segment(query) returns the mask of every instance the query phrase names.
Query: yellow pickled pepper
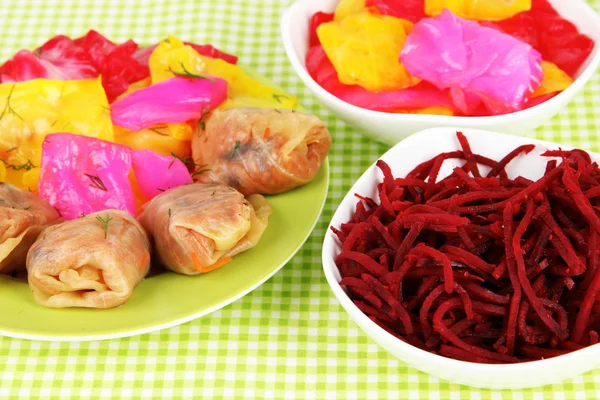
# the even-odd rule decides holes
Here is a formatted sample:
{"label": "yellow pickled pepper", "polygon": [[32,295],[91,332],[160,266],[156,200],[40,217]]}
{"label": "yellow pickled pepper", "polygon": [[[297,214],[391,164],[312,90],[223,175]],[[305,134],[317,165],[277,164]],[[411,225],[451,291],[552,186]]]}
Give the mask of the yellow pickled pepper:
{"label": "yellow pickled pepper", "polygon": [[531,96],[531,98],[562,91],[569,87],[573,83],[573,79],[565,72],[553,63],[546,61],[542,61],[541,65],[543,72],[543,79],[540,86],[535,90]]}
{"label": "yellow pickled pepper", "polygon": [[420,80],[410,74],[399,60],[399,56],[413,24],[406,20],[384,15],[374,14],[366,11],[356,14],[352,14],[341,20],[321,24],[317,30],[317,34],[325,52],[335,68],[341,83],[349,85],[359,85],[370,91],[381,91],[402,89],[417,84]]}
{"label": "yellow pickled pepper", "polygon": [[[202,67],[203,61],[199,58],[199,54],[190,46],[186,45],[177,38],[169,36],[167,39],[161,41],[153,51],[149,58],[149,62],[151,81],[154,84],[171,78],[175,76],[174,71],[178,74],[197,74],[198,69]],[[166,124],[169,132],[174,139],[184,141],[191,141],[194,131],[191,125],[187,123],[170,123]]]}
{"label": "yellow pickled pepper", "polygon": [[430,16],[435,16],[440,14],[444,9],[448,9],[457,16],[467,19],[479,21],[496,21],[509,18],[519,13],[531,10],[531,0],[425,0],[425,13]]}
{"label": "yellow pickled pepper", "polygon": [[100,78],[83,80],[65,81],[38,79],[22,82],[0,84],[0,158],[0,163],[4,169],[0,171],[0,181],[5,181],[23,189],[37,191],[42,153],[42,144],[47,133],[66,132],[113,141],[113,132],[108,102]]}
{"label": "yellow pickled pepper", "polygon": [[334,20],[341,20],[349,16],[349,15],[358,14],[366,10],[366,0],[341,0],[338,4],[335,10],[334,15]]}
{"label": "yellow pickled pepper", "polygon": [[214,76],[222,78],[228,82],[228,99],[219,107],[220,109],[247,106],[277,108],[294,108],[297,104],[297,98],[285,92],[263,83],[249,75],[240,67],[220,59],[206,57],[199,54],[190,46],[186,45],[178,39],[173,37],[168,37],[165,41],[161,42],[153,52],[149,62],[152,79],[154,83],[174,76],[174,72],[178,75],[184,75],[189,74]]}

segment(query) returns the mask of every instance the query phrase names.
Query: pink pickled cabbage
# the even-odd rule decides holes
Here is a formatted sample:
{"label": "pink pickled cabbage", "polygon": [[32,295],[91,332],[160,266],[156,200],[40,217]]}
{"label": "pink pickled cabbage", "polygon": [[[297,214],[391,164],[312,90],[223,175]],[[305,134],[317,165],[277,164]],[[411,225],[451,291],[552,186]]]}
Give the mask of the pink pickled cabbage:
{"label": "pink pickled cabbage", "polygon": [[57,133],[46,136],[43,143],[40,180],[38,187],[38,195],[52,205],[67,219],[79,218],[82,214],[87,214],[108,209],[116,209],[128,212],[132,215],[136,215],[135,199],[129,177],[132,166],[141,193],[149,199],[160,193],[160,185],[166,189],[184,184],[192,183],[192,179],[184,164],[178,159],[165,157],[147,150],[135,151],[125,146],[93,138],[67,133]]}
{"label": "pink pickled cabbage", "polygon": [[171,188],[194,182],[193,181],[187,168],[179,159],[157,154],[150,150],[133,151],[133,168],[135,172],[137,182],[141,192],[146,198],[150,199]]}
{"label": "pink pickled cabbage", "polygon": [[528,44],[491,28],[483,27],[478,23],[457,17],[448,10],[444,10],[438,17],[424,19],[417,23],[409,35],[400,56],[401,61],[412,75],[428,81],[441,89],[450,89],[451,96],[456,107],[467,115],[472,114],[482,103],[493,115],[512,112],[522,109],[527,98],[541,83],[543,73],[541,67],[541,54]]}
{"label": "pink pickled cabbage", "polygon": [[359,107],[379,111],[391,111],[401,109],[418,109],[430,107],[451,107],[450,99],[447,93],[426,82],[422,82],[415,86],[400,90],[377,92],[369,91],[357,85],[344,85],[339,80],[335,69],[320,44],[309,49],[306,59],[307,70],[316,82],[332,94],[346,102]]}
{"label": "pink pickled cabbage", "polygon": [[209,106],[212,111],[227,98],[227,81],[217,77],[195,78],[174,77],[134,92],[115,102],[111,106],[111,117],[114,124],[133,131],[138,131],[159,123],[179,123],[194,119],[200,119]]}

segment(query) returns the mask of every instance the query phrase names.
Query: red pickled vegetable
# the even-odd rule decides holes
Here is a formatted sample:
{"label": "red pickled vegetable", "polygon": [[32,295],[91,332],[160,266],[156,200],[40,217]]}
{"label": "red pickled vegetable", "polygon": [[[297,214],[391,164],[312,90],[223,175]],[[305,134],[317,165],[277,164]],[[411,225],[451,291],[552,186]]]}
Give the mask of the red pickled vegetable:
{"label": "red pickled vegetable", "polygon": [[366,0],[366,7],[373,7],[375,10],[384,15],[389,15],[398,18],[402,18],[415,23],[425,17],[426,17],[425,10],[424,0]]}
{"label": "red pickled vegetable", "polygon": [[485,25],[494,27],[529,44],[541,53],[544,60],[552,62],[571,76],[575,74],[594,48],[594,41],[586,35],[580,33],[575,25],[562,17],[558,13],[547,0],[533,0],[531,9],[526,12],[520,13],[511,18],[500,21],[484,23]]}
{"label": "red pickled vegetable", "polygon": [[[466,136],[458,133],[457,143],[463,150],[440,154],[420,164],[405,177],[395,177],[388,165],[381,160],[377,162],[384,179],[377,185],[379,200],[359,197],[355,214],[349,222],[333,230],[343,247],[336,261],[342,278],[341,282],[359,309],[392,335],[427,351],[465,361],[487,363],[511,363],[557,356],[597,343],[600,329],[600,273],[597,273],[600,254],[600,219],[597,214],[600,209],[600,167],[582,150],[551,150],[541,155],[563,159],[549,162],[543,176],[536,180],[507,176],[505,169],[517,157],[531,157],[532,145],[519,146],[497,162],[478,154],[470,146]],[[460,158],[466,162],[441,181],[438,176],[446,159]],[[487,177],[481,177],[480,166],[491,168]]]}
{"label": "red pickled vegetable", "polygon": [[[141,48],[132,39],[117,45],[96,31],[91,30],[85,35],[76,39],[72,39],[63,35],[56,36],[33,51],[21,50],[12,58],[0,66],[0,82],[17,82],[40,78],[64,80],[84,79],[102,76],[102,83],[107,95],[109,102],[113,102],[116,98],[127,90],[130,84],[147,78],[150,74],[148,63],[151,52],[157,45]],[[237,57],[222,52],[210,45],[201,45],[185,42],[201,54],[213,58],[220,58],[232,64],[237,63]]]}
{"label": "red pickled vegetable", "polygon": [[312,17],[310,21],[309,32],[309,47],[320,45],[320,41],[317,34],[317,29],[321,24],[329,22],[333,20],[335,14],[331,13],[317,12]]}
{"label": "red pickled vegetable", "polygon": [[441,107],[452,108],[449,94],[424,81],[414,86],[399,90],[376,92],[372,92],[360,86],[342,84],[338,78],[338,74],[321,45],[316,45],[309,48],[306,57],[306,63],[307,71],[316,82],[326,90],[343,101],[359,107],[379,111],[392,111],[400,109],[419,109],[431,107]]}

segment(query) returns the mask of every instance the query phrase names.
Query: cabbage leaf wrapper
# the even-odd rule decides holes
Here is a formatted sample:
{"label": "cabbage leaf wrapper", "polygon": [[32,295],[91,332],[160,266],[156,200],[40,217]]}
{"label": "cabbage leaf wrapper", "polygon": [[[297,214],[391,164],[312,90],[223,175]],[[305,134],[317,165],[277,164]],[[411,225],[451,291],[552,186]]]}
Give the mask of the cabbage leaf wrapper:
{"label": "cabbage leaf wrapper", "polygon": [[191,184],[177,187],[169,190],[152,199],[138,218],[141,223],[153,238],[155,250],[161,262],[168,270],[187,275],[195,275],[212,271],[231,261],[232,257],[255,246],[259,241],[267,226],[272,209],[262,195],[252,195],[246,198],[239,192],[229,186],[210,184]]}
{"label": "cabbage leaf wrapper", "polygon": [[111,308],[124,304],[130,297],[134,288],[144,279],[150,269],[150,247],[149,240],[142,226],[128,213],[118,210],[105,210],[65,222],[46,228],[31,248],[27,257],[27,267],[29,284],[36,301],[44,306],[56,308],[75,307],[100,308]]}
{"label": "cabbage leaf wrapper", "polygon": [[258,194],[275,194],[287,191],[310,182],[319,171],[328,153],[331,143],[331,136],[326,126],[318,117],[286,109],[235,108],[222,111],[216,110],[206,122],[205,129],[200,128],[198,135],[194,135],[192,142],[192,150],[194,161],[197,166],[194,176],[199,183],[218,183],[231,186],[245,195]]}
{"label": "cabbage leaf wrapper", "polygon": [[0,273],[9,273],[16,271],[24,270],[27,252],[42,230],[59,219],[59,213],[49,204],[32,193],[18,188],[7,183],[0,183]]}

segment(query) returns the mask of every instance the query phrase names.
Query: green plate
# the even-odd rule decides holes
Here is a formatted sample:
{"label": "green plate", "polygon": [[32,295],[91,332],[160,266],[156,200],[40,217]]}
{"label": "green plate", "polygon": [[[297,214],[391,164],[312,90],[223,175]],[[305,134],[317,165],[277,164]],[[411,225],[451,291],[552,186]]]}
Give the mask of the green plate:
{"label": "green plate", "polygon": [[168,272],[145,279],[135,290],[127,303],[114,309],[102,310],[77,308],[67,309],[54,309],[42,307],[35,302],[26,283],[0,275],[0,334],[12,337],[42,340],[99,340],[130,336],[175,326],[205,315],[223,307],[240,298],[262,284],[286,264],[299,249],[311,233],[320,215],[326,198],[329,178],[329,164],[327,160],[314,180],[307,185],[279,195],[266,197],[273,209],[267,230],[256,247],[235,257],[233,261],[219,269],[200,276],[186,276]]}
{"label": "green plate", "polygon": [[223,307],[240,298],[262,284],[286,264],[289,259],[296,253],[311,233],[321,213],[327,194],[329,179],[329,164],[327,159],[317,176],[310,184],[282,194],[266,197],[273,209],[267,230],[256,247],[235,257],[233,261],[221,268],[206,274],[192,277],[168,272],[145,279],[135,290],[127,303],[117,308],[105,310],[75,308],[71,309],[54,309],[42,307],[35,302],[26,283],[0,275],[0,335],[28,339],[62,341],[73,340],[99,340],[130,336],[175,326],[205,315]]}

